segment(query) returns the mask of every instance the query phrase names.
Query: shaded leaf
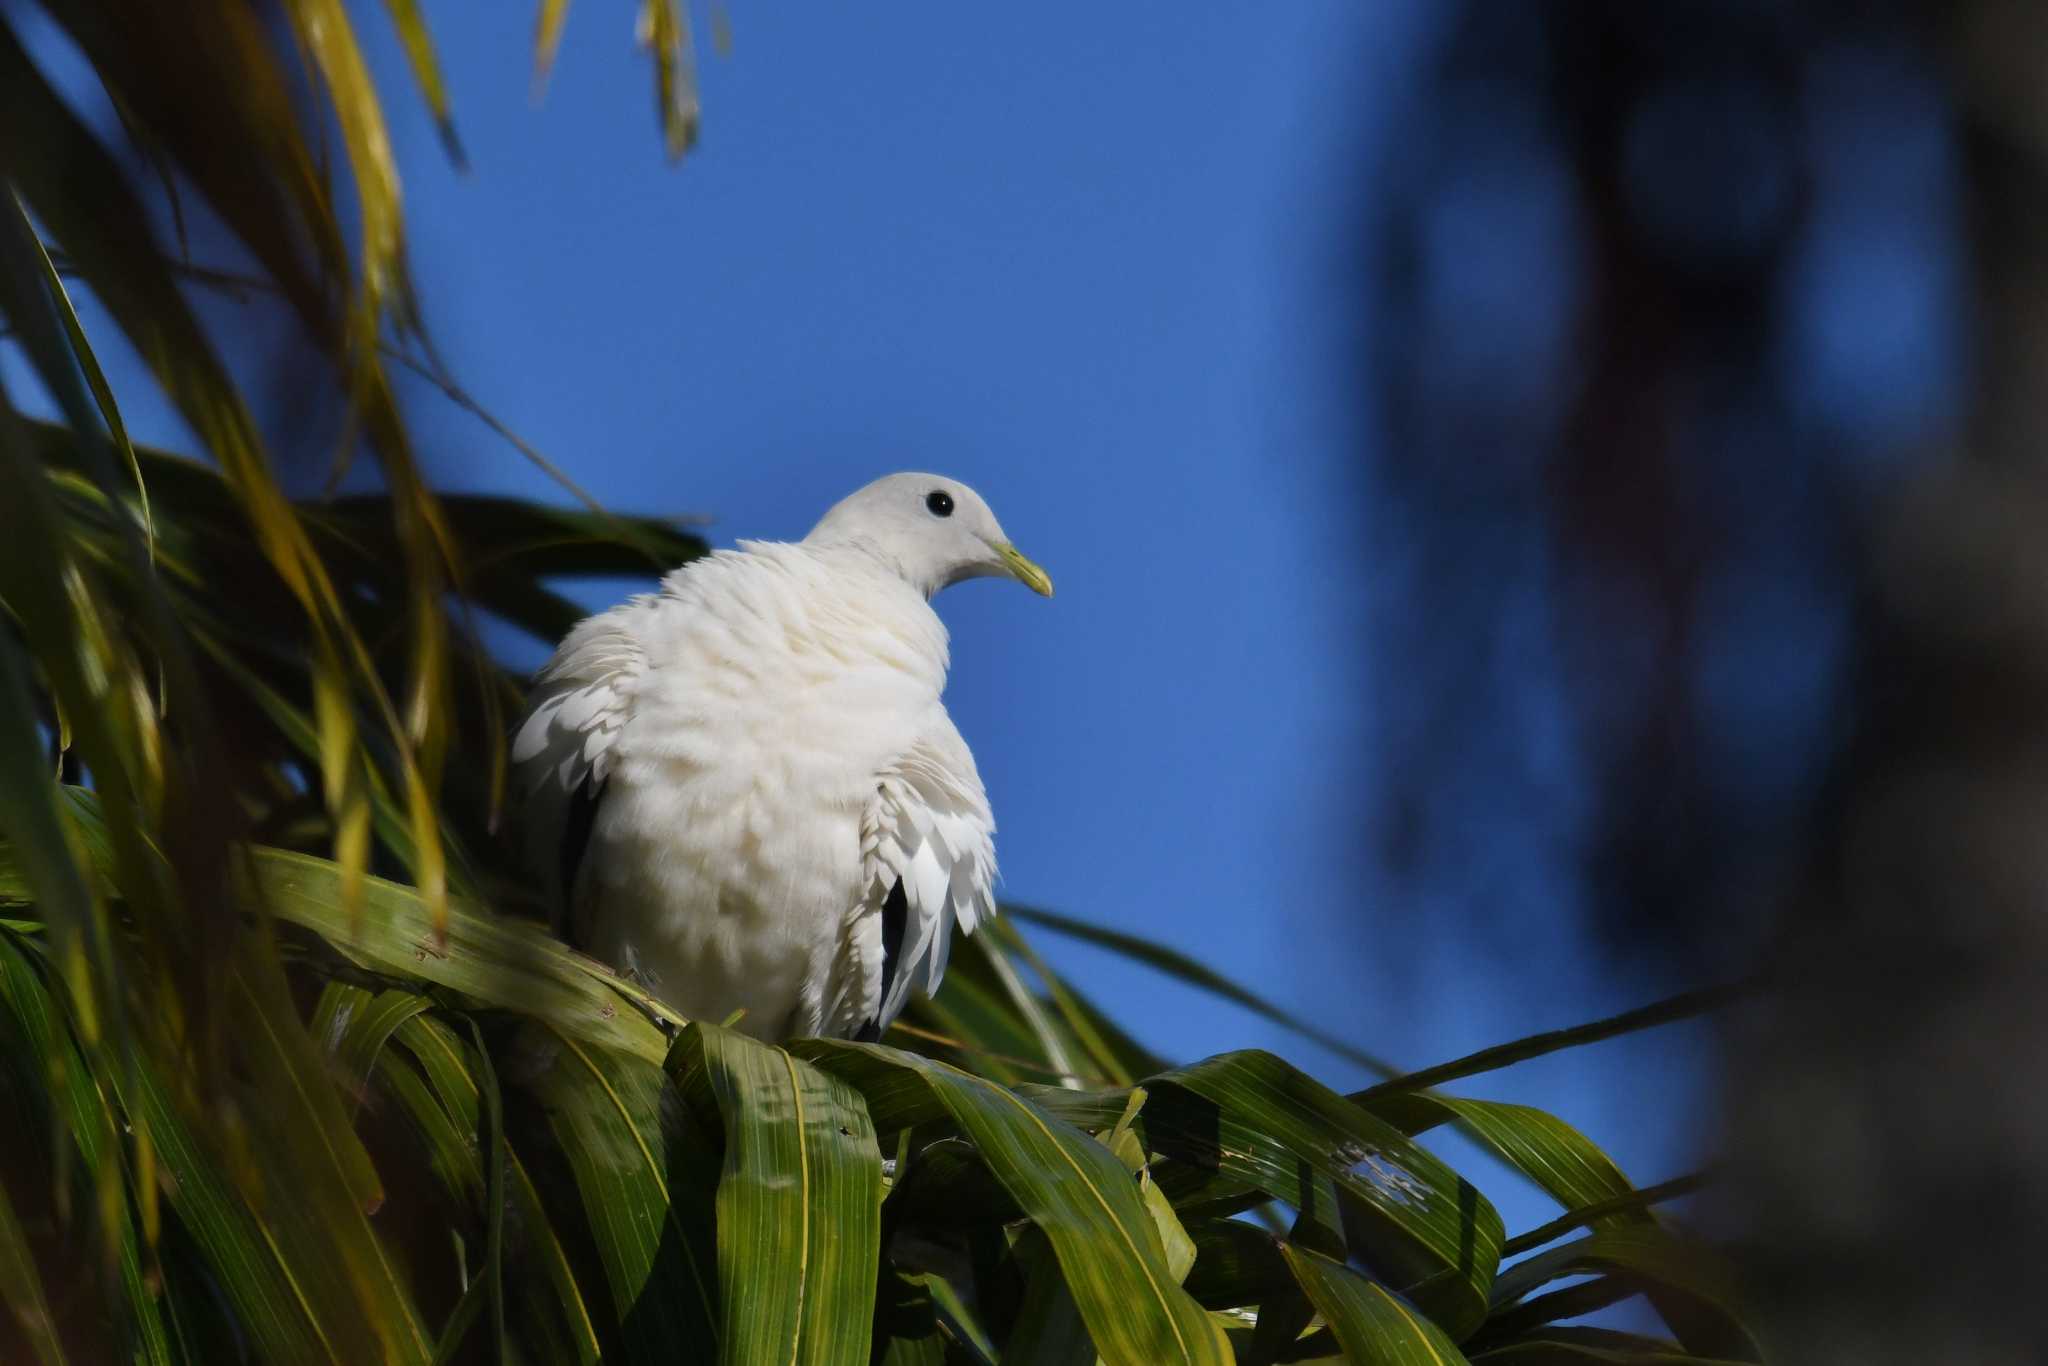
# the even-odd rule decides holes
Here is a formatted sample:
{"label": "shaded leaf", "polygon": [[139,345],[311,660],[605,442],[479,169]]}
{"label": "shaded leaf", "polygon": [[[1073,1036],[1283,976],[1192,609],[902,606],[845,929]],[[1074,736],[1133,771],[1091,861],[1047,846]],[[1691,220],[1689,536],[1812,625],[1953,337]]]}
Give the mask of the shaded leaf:
{"label": "shaded leaf", "polygon": [[[487,1118],[477,1064],[455,1033],[433,1017],[415,1016],[401,1023],[393,1037],[419,1063],[418,1070],[388,1050],[377,1059],[380,1079],[399,1100],[427,1142],[435,1169],[458,1200],[474,1203],[488,1198],[483,1158],[475,1139],[479,1124]],[[519,1152],[508,1144],[505,1162],[509,1200],[523,1242],[544,1275],[559,1306],[562,1328],[574,1358],[585,1366],[600,1359],[602,1348],[582,1286],[535,1182]]]}
{"label": "shaded leaf", "polygon": [[1741,1366],[1735,1361],[1688,1354],[1675,1344],[1634,1334],[1588,1327],[1552,1328],[1524,1339],[1472,1355],[1473,1366]]}
{"label": "shaded leaf", "polygon": [[1667,1200],[1678,1199],[1704,1188],[1713,1180],[1712,1172],[1698,1172],[1569,1210],[1559,1218],[1510,1238],[1503,1248],[1503,1256],[1515,1256],[1540,1246],[1579,1228],[1608,1222],[1611,1216],[1635,1215]]}
{"label": "shaded leaf", "polygon": [[1097,1359],[1096,1351],[1055,1253],[1042,1231],[1034,1227],[1026,1230],[1013,1250],[1025,1278],[1024,1294],[1016,1318],[1016,1325],[1004,1346],[1004,1362],[1043,1363],[1047,1366],[1093,1366]]}
{"label": "shaded leaf", "polygon": [[47,1366],[64,1366],[65,1356],[31,1248],[3,1184],[0,1184],[0,1291],[37,1360]]}
{"label": "shaded leaf", "polygon": [[[1147,1080],[1152,1098],[1142,1116],[1148,1146],[1174,1161],[1154,1167],[1154,1174],[1179,1206],[1236,1183],[1288,1204],[1406,1288],[1411,1286],[1458,1337],[1482,1319],[1504,1232],[1493,1205],[1441,1161],[1394,1128],[1268,1053],[1247,1051],[1228,1054]],[[1337,1209],[1339,1191],[1355,1202],[1342,1216]]]}
{"label": "shaded leaf", "polygon": [[1374,1366],[1462,1366],[1467,1361],[1456,1345],[1433,1323],[1387,1291],[1337,1263],[1305,1249],[1283,1246],[1283,1252],[1301,1287],[1331,1327],[1349,1360]]}
{"label": "shaded leaf", "polygon": [[1220,1362],[1229,1360],[1229,1349],[1219,1330],[1170,1276],[1156,1230],[1129,1175],[1104,1147],[996,1085],[940,1063],[886,1047],[812,1040],[797,1042],[791,1049],[848,1080],[866,1096],[878,1130],[886,1133],[911,1113],[945,1113],[976,1144],[991,1169],[1049,1240],[1099,1354],[1113,1366],[1157,1366],[1172,1362]]}
{"label": "shaded leaf", "polygon": [[712,1203],[720,1168],[718,1145],[674,1100],[660,1065],[558,1035],[552,1064],[534,1085],[548,1111],[551,1128],[573,1172],[577,1190],[611,1290],[612,1319],[636,1361],[701,1360],[705,1344],[718,1342],[721,1314]]}
{"label": "shaded leaf", "polygon": [[1679,1292],[1719,1315],[1727,1332],[1749,1339],[1742,1327],[1743,1302],[1731,1265],[1707,1247],[1648,1224],[1605,1229],[1530,1257],[1504,1270],[1494,1288],[1496,1304],[1510,1305],[1537,1288],[1565,1277],[1591,1272],[1608,1274],[1642,1287]]}

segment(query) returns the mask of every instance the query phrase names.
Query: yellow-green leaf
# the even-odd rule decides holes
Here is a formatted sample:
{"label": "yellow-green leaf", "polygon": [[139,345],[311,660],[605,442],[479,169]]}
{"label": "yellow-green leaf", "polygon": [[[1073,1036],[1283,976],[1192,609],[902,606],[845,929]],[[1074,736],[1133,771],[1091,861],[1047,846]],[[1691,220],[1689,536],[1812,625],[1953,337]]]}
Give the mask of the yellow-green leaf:
{"label": "yellow-green leaf", "polygon": [[717,1194],[719,1279],[722,1286],[721,1360],[729,1366],[777,1366],[792,1362],[858,1366],[868,1359],[879,1263],[881,1160],[872,1124],[857,1090],[787,1052],[717,1026],[693,1024],[680,1035],[667,1063],[685,1095],[723,1124],[724,1154]]}
{"label": "yellow-green leaf", "polygon": [[1348,1359],[1364,1366],[1467,1366],[1467,1357],[1434,1323],[1380,1286],[1368,1281],[1340,1264],[1311,1251],[1286,1244],[1282,1250],[1301,1287],[1334,1332]]}

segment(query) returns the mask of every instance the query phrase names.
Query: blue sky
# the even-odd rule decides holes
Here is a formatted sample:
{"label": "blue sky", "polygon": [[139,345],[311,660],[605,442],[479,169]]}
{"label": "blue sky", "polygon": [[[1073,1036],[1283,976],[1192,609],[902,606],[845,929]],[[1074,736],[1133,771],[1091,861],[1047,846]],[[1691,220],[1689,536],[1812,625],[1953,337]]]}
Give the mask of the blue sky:
{"label": "blue sky", "polygon": [[[1165,940],[1379,1054],[1414,1066],[1641,1003],[1661,988],[1614,978],[1593,956],[1568,886],[1492,878],[1501,906],[1485,931],[1375,883],[1360,850],[1375,795],[1369,718],[1400,670],[1360,658],[1374,582],[1367,466],[1374,436],[1366,377],[1343,370],[1376,301],[1351,252],[1430,38],[1427,5],[1304,0],[1258,9],[1149,3],[1070,10],[938,4],[735,8],[731,54],[701,53],[703,140],[679,168],[662,163],[647,68],[625,11],[575,6],[545,101],[530,100],[530,14],[430,7],[470,169],[447,164],[381,11],[364,6],[360,26],[393,117],[413,260],[438,349],[478,399],[616,509],[713,516],[712,539],[797,537],[844,492],[893,469],[933,469],[972,483],[1059,586],[1049,603],[1007,584],[969,583],[938,600],[955,640],[949,706],[976,752],[997,812],[1007,895]],[[1704,1040],[1671,1030],[1488,1077],[1473,1092],[1539,1104],[1577,1122],[1645,1183],[1693,1163],[1678,1136],[1703,1128]],[[1178,1056],[1268,1046],[1343,1086],[1363,1076],[1262,1022],[1101,953],[1042,936],[1049,957],[1156,1046]],[[446,487],[563,496],[468,415],[410,383],[405,399],[431,471]],[[1511,1232],[1549,1216],[1547,1200],[1492,1179]],[[189,445],[161,406],[136,398],[127,415],[139,438]],[[1496,802],[1475,818],[1515,822]]]}

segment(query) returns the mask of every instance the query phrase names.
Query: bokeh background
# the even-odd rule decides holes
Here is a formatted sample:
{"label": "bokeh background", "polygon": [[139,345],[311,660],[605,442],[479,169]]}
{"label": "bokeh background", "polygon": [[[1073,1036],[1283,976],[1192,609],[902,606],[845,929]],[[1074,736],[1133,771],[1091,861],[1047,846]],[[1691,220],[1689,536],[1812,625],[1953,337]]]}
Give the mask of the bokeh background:
{"label": "bokeh background", "polygon": [[[446,158],[388,26],[364,22],[405,174],[408,231],[435,348],[476,399],[616,509],[711,517],[711,538],[796,538],[835,499],[881,472],[931,468],[972,482],[1060,586],[1054,601],[977,583],[942,598],[956,656],[949,701],[994,797],[1008,896],[1163,940],[1395,1064],[1412,1067],[1800,957],[1801,907],[1838,884],[1871,699],[1900,674],[1884,591],[1919,574],[1883,549],[1931,498],[1973,528],[2009,499],[1936,482],[2022,448],[1996,358],[2019,353],[2013,244],[2036,178],[2026,62],[2040,25],[2006,8],[1308,0],[1277,6],[986,7],[936,4],[732,8],[728,51],[699,51],[704,132],[679,169],[661,166],[643,66],[625,25],[579,14],[537,101],[526,16],[448,5],[432,13],[467,165]],[[1586,1129],[1644,1184],[1713,1158],[1722,1095],[1772,1113],[1773,1079],[1696,1022],[1490,1075],[1485,1094],[1540,1103]],[[1270,1046],[1344,1087],[1366,1074],[1261,1020],[1083,945],[1047,941],[1052,959],[1170,1055]],[[470,414],[421,382],[405,398],[429,471],[445,486],[566,497]],[[332,408],[291,402],[283,323],[259,300],[211,299],[254,339],[246,365],[277,364],[275,423],[342,430]],[[174,416],[117,376],[137,439],[190,448]],[[1547,1200],[1501,1186],[1510,1231],[1549,1216]],[[644,585],[584,588],[595,607]]]}

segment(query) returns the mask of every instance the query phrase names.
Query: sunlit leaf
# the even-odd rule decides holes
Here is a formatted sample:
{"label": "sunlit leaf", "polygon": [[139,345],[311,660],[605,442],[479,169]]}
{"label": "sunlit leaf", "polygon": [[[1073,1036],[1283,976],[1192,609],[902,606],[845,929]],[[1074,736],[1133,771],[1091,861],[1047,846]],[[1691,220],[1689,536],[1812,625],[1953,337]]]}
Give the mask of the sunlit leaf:
{"label": "sunlit leaf", "polygon": [[1458,1121],[1461,1129],[1544,1190],[1567,1209],[1617,1202],[1612,1212],[1596,1216],[1594,1222],[1608,1226],[1654,1220],[1645,1208],[1626,1205],[1635,1189],[1611,1159],[1579,1131],[1557,1117],[1533,1107],[1455,1097],[1433,1092],[1388,1092],[1362,1103],[1360,1107],[1384,1118],[1412,1136],[1445,1121]]}
{"label": "sunlit leaf", "polygon": [[652,51],[656,72],[656,103],[667,153],[671,160],[678,159],[694,144],[698,132],[699,108],[693,63],[689,48],[689,27],[680,0],[642,0],[639,23],[642,42]]}
{"label": "sunlit leaf", "polygon": [[[324,83],[348,153],[357,194],[363,239],[360,258],[364,290],[373,309],[399,284],[402,271],[402,227],[399,180],[379,98],[364,63],[348,14],[340,0],[292,0],[284,7]],[[412,34],[404,35],[417,70],[419,59]],[[429,92],[438,119],[444,115],[446,99],[436,102]],[[425,49],[424,27],[419,28],[419,47]],[[393,13],[402,15],[411,5],[399,4]]]}
{"label": "sunlit leaf", "polygon": [[866,1107],[854,1088],[781,1050],[716,1026],[692,1024],[679,1037],[667,1064],[687,1097],[722,1123],[724,1154],[716,1201],[720,1284],[745,1291],[722,1296],[721,1360],[733,1366],[793,1361],[863,1363],[867,1360],[879,1263],[881,1158]]}
{"label": "sunlit leaf", "polygon": [[432,40],[416,0],[384,0],[398,29],[417,83],[437,126],[450,159],[460,167],[466,161],[454,127],[449,97]]}
{"label": "sunlit leaf", "polygon": [[536,99],[544,88],[553,66],[559,47],[563,27],[567,14],[569,0],[541,0],[535,35],[533,88]]}

